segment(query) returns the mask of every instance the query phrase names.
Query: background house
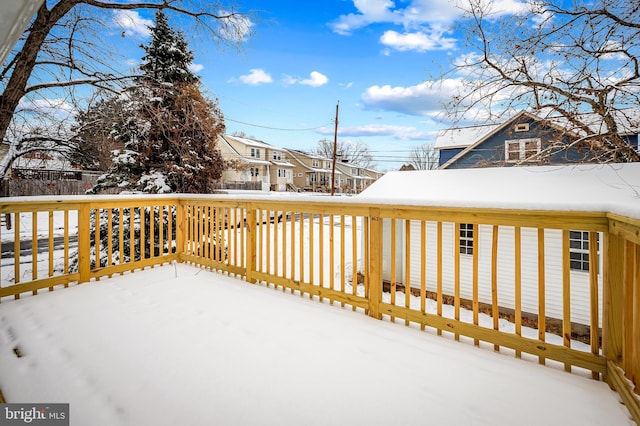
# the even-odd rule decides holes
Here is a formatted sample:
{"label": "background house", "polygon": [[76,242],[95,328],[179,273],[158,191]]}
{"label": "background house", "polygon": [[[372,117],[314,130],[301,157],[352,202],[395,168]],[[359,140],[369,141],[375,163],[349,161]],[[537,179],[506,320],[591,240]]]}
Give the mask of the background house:
{"label": "background house", "polygon": [[[287,149],[286,150],[294,166],[293,173],[293,182],[296,187],[306,191],[321,192],[331,192],[332,165],[332,160],[315,154],[312,154],[297,150]],[[337,191],[344,183],[343,173],[336,167],[335,174],[335,187]]]}
{"label": "background house", "polygon": [[342,192],[353,193],[360,193],[375,180],[367,173],[365,168],[346,162],[336,162],[336,169],[340,171],[343,175],[342,184],[340,187]]}
{"label": "background house", "polygon": [[1,182],[2,196],[64,195],[82,195],[93,186],[102,172],[83,170],[72,165],[68,159],[61,155],[53,152],[33,151],[22,156],[14,161],[8,174]]}
{"label": "background house", "polygon": [[290,162],[285,150],[260,141],[248,138],[228,135],[220,135],[218,145],[224,159],[235,162],[235,166],[224,171],[222,180],[225,187],[235,184],[240,189],[251,189],[285,191],[293,184],[293,173],[294,165]]}
{"label": "background house", "polygon": [[[523,111],[503,123],[496,124],[445,129],[439,132],[435,142],[435,148],[439,153],[439,167],[445,169],[480,167],[495,167],[525,164],[530,165],[559,164],[574,164],[594,161],[586,143],[569,144],[582,136],[581,131],[574,128],[562,117],[544,117]],[[640,130],[640,111],[632,109],[617,112],[616,117],[621,136],[627,140],[629,144],[637,149]],[[595,133],[603,132],[604,126],[600,118],[594,115],[586,115],[580,117],[582,121],[588,124]]]}

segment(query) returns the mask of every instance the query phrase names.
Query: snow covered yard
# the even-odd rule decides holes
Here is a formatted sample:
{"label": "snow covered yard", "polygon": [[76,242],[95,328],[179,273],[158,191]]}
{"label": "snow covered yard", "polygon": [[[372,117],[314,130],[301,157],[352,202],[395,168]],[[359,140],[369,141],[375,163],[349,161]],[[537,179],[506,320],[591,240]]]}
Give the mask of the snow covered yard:
{"label": "snow covered yard", "polygon": [[412,327],[376,320],[357,312],[267,288],[183,264],[164,266],[0,304],[0,386],[8,402],[70,402],[71,425],[277,424],[282,425],[373,424],[504,425],[633,425],[624,406],[606,384],[434,335]]}

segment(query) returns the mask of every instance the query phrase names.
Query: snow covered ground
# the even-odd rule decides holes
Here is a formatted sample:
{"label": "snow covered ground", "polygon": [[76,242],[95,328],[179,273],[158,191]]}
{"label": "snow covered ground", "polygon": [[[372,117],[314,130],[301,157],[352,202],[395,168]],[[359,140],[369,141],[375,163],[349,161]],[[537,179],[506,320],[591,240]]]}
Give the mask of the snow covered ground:
{"label": "snow covered ground", "polygon": [[0,304],[0,387],[9,402],[70,402],[71,425],[212,425],[294,425],[394,424],[401,425],[633,425],[617,395],[604,383],[504,355],[401,325],[378,321],[357,312],[246,282],[183,264],[161,267]]}

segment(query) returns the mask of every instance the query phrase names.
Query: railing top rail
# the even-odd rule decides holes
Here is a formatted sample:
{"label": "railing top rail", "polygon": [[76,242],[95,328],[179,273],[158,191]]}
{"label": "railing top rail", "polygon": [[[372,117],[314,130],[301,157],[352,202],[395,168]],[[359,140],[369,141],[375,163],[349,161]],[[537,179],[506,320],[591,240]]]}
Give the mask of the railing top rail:
{"label": "railing top rail", "polygon": [[0,199],[0,213],[10,213],[20,211],[67,210],[89,205],[93,208],[102,207],[121,207],[164,204],[202,204],[218,203],[223,206],[240,208],[249,203],[258,208],[274,210],[290,210],[331,214],[368,215],[371,208],[379,209],[381,216],[391,218],[442,221],[444,217],[449,221],[573,229],[608,230],[608,218],[613,217],[624,221],[640,222],[640,220],[606,212],[592,211],[574,211],[525,208],[520,209],[465,206],[399,204],[384,203],[380,200],[363,197],[335,197],[311,195],[292,196],[288,195],[274,195],[240,194],[137,194],[62,196],[14,197]]}

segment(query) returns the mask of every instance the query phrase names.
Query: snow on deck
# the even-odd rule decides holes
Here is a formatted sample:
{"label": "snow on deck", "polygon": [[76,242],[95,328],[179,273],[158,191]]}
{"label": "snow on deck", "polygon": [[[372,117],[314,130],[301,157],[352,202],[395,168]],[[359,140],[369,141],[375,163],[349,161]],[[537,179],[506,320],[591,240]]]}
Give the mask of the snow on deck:
{"label": "snow on deck", "polygon": [[418,329],[376,320],[357,312],[246,282],[183,264],[165,266],[0,304],[0,386],[8,402],[70,402],[71,425],[212,425],[347,425],[436,425],[523,425],[633,425],[616,394],[601,382],[447,339]]}

